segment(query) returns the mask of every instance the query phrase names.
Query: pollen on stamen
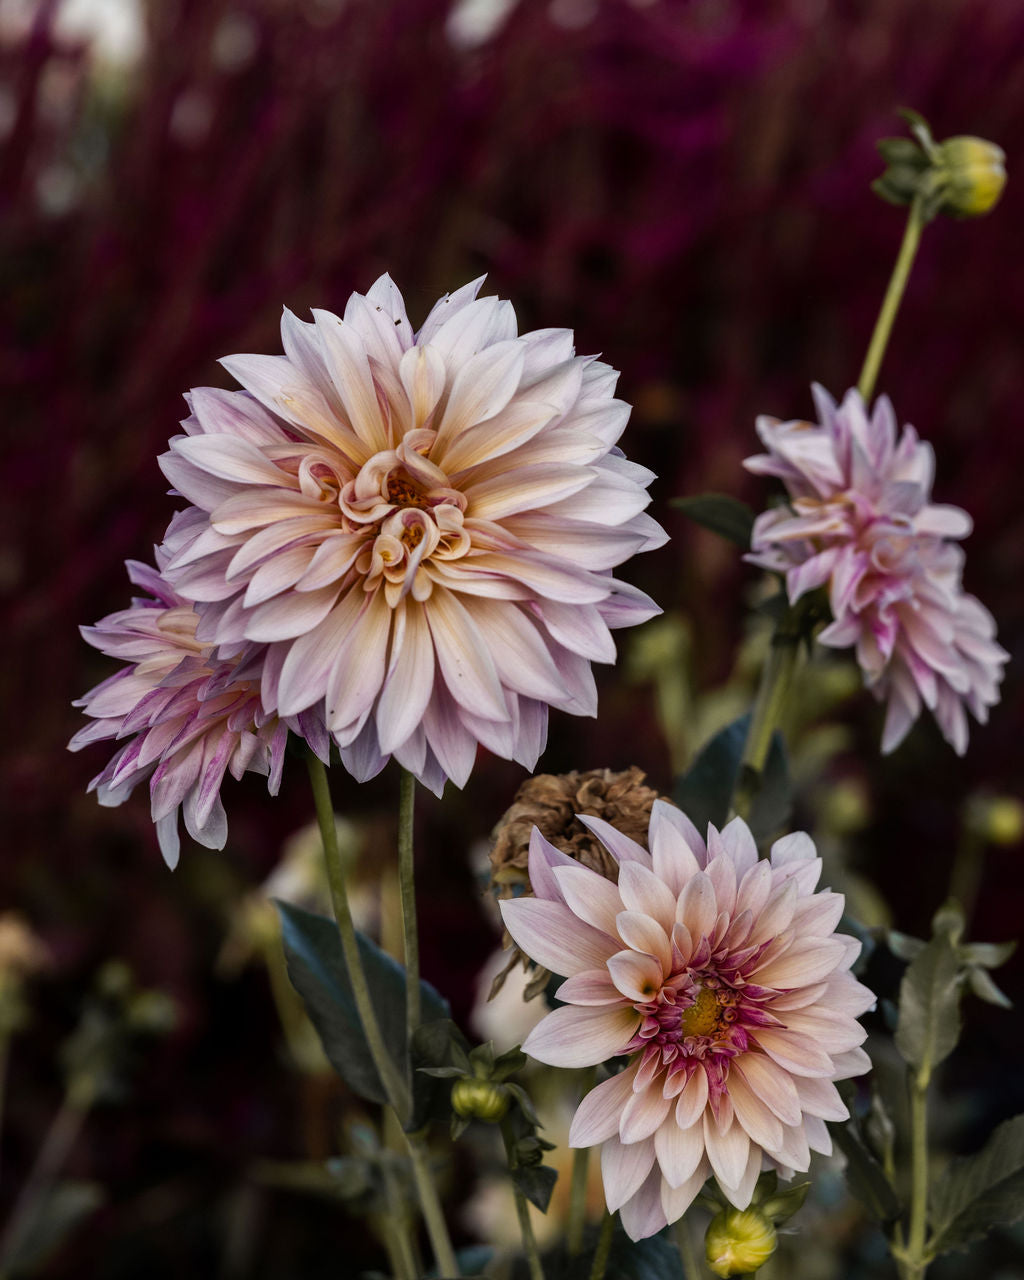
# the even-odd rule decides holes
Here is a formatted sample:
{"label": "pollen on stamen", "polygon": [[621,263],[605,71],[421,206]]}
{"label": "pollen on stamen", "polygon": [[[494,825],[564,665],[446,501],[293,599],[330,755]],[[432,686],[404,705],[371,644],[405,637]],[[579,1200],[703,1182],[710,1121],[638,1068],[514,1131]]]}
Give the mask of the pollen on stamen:
{"label": "pollen on stamen", "polygon": [[423,496],[410,481],[399,476],[389,475],[387,482],[387,499],[396,505],[424,509],[427,505]]}

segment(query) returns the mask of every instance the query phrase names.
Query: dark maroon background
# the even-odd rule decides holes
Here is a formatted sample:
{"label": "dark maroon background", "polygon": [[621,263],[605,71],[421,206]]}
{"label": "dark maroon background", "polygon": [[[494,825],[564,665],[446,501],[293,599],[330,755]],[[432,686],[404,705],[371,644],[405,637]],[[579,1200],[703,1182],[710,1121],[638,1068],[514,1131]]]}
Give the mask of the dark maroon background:
{"label": "dark maroon background", "polygon": [[[659,472],[652,509],[676,538],[624,571],[662,603],[694,617],[702,678],[723,679],[738,632],[743,568],[667,510],[669,497],[712,487],[760,500],[764,490],[741,473],[756,413],[807,414],[812,378],[840,394],[856,376],[901,234],[903,216],[871,195],[877,137],[901,131],[895,109],[910,104],[930,117],[937,135],[979,133],[1004,145],[1011,177],[1002,203],[987,220],[929,228],[879,384],[938,451],[937,500],[963,504],[975,518],[965,581],[995,612],[1011,662],[1002,705],[960,762],[929,725],[887,762],[878,758],[879,715],[865,702],[856,728],[877,814],[855,851],[910,931],[921,931],[945,892],[963,798],[981,785],[1012,793],[1020,787],[1024,426],[1024,254],[1024,9],[1008,0],[697,0],[521,2],[492,41],[467,51],[445,39],[446,4],[417,0],[337,5],[246,0],[156,0],[145,62],[118,102],[87,88],[88,52],[51,36],[47,3],[28,39],[0,48],[0,75],[16,111],[0,156],[0,382],[3,388],[3,711],[1,904],[18,904],[48,940],[58,966],[38,987],[35,1023],[14,1043],[0,1203],[8,1205],[60,1094],[55,1054],[97,963],[117,954],[180,1002],[180,1031],[146,1057],[127,1104],[96,1113],[72,1155],[71,1171],[106,1185],[111,1204],[50,1267],[51,1276],[336,1275],[346,1226],[335,1208],[281,1193],[247,1202],[243,1174],[251,1159],[328,1153],[330,1108],[285,1070],[263,975],[227,984],[212,975],[223,934],[222,901],[270,872],[282,838],[309,814],[301,768],[292,767],[274,805],[254,778],[227,787],[230,847],[215,858],[186,851],[174,877],[161,864],[142,793],[117,811],[100,810],[83,788],[106,758],[99,748],[71,757],[63,747],[79,721],[69,702],[111,670],[75,632],[126,601],[125,557],[146,557],[173,509],[155,460],[184,410],[180,394],[192,385],[229,385],[215,358],[236,351],[277,351],[280,307],[342,309],[348,293],[390,269],[417,324],[437,295],[486,270],[489,289],[514,300],[522,329],[563,324],[623,372],[619,392],[636,406],[625,449]],[[492,945],[466,855],[512,798],[522,770],[482,755],[466,793],[420,804],[425,970],[465,1016],[475,964]],[[605,671],[598,722],[555,717],[545,769],[641,764],[663,790],[672,782],[648,697]],[[988,1124],[1022,1105],[1018,1018],[973,1006],[957,1085]],[[1024,906],[1019,847],[993,852],[979,903],[978,933],[994,940],[1016,935]],[[336,778],[338,809],[372,816],[391,809],[397,782],[388,773],[367,788]],[[45,213],[37,195],[54,163],[72,165],[80,187],[66,212]],[[258,1245],[244,1271],[222,1270],[232,1212]],[[253,48],[240,65],[224,65],[222,22],[245,22]]]}

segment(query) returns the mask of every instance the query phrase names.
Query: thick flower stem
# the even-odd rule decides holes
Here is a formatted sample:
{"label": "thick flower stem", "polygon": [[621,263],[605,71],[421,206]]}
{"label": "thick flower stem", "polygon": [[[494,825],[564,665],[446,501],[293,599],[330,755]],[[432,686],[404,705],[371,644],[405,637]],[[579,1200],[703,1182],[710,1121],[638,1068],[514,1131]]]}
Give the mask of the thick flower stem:
{"label": "thick flower stem", "polygon": [[927,1270],[929,1259],[926,1252],[926,1240],[928,1197],[927,1093],[928,1078],[924,1072],[918,1072],[911,1076],[910,1087],[911,1172],[911,1201],[909,1226],[904,1268],[905,1280],[922,1280]]}
{"label": "thick flower stem", "polygon": [[[566,1240],[568,1254],[571,1259],[581,1253],[586,1216],[586,1198],[590,1149],[586,1147],[574,1149],[571,1181],[570,1200]],[[589,1068],[584,1076],[581,1089],[582,1096],[586,1096],[594,1087],[597,1068]]]}
{"label": "thick flower stem", "polygon": [[386,1048],[373,1006],[372,999],[360,956],[338,847],[334,813],[325,766],[311,751],[307,751],[307,762],[321,838],[323,846],[332,902],[352,991],[369,1050],[389,1103],[404,1127],[412,1113],[409,1087]]}
{"label": "thick flower stem", "polygon": [[682,1271],[685,1280],[701,1280],[702,1272],[696,1253],[688,1223],[685,1216],[676,1221],[672,1229],[672,1233],[679,1252]]}
{"label": "thick flower stem", "polygon": [[403,949],[406,977],[406,1016],[407,1044],[411,1048],[413,1036],[421,1021],[420,975],[414,868],[414,826],[415,776],[401,768],[398,838],[399,883],[402,915]]}
{"label": "thick flower stem", "polygon": [[895,318],[903,296],[925,223],[923,218],[920,199],[915,199],[911,206],[903,239],[887,290],[872,336],[858,382],[858,390],[866,403],[873,394],[878,374]]}
{"label": "thick flower stem", "polygon": [[762,670],[761,679],[741,762],[733,807],[742,818],[748,816],[759,776],[763,771],[770,749],[772,736],[780,721],[797,662],[799,642],[798,636],[781,623],[773,635],[768,655]]}
{"label": "thick flower stem", "polygon": [[[513,1180],[512,1185],[523,1250],[526,1259],[531,1280],[545,1280],[537,1244],[530,1217],[528,1203],[523,1193]],[[500,1126],[510,1170],[513,1168],[513,1152],[515,1144],[515,1137],[507,1120],[504,1120]]]}
{"label": "thick flower stem", "polygon": [[440,1276],[446,1279],[461,1275],[448,1231],[430,1162],[429,1152],[423,1132],[405,1134],[420,1205]]}
{"label": "thick flower stem", "polygon": [[614,1215],[606,1212],[603,1220],[590,1274],[589,1280],[603,1280],[609,1259],[613,1235],[614,1221]]}

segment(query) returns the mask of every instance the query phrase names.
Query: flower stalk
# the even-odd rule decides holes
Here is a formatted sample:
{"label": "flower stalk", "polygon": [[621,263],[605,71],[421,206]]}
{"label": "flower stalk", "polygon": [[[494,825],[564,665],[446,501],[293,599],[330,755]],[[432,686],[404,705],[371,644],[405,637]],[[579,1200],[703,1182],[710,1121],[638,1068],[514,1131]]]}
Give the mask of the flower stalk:
{"label": "flower stalk", "polygon": [[[573,1151],[570,1197],[566,1242],[569,1258],[576,1257],[582,1250],[586,1213],[586,1197],[589,1166],[590,1147],[578,1147]],[[594,1087],[596,1079],[596,1068],[588,1068],[584,1074],[582,1085],[582,1095],[586,1096]]]}
{"label": "flower stalk", "polygon": [[[531,1280],[544,1280],[544,1273],[540,1258],[538,1246],[531,1222],[527,1199],[513,1179],[512,1185],[522,1244]],[[509,1165],[510,1171],[515,1167],[514,1156],[516,1137],[508,1120],[504,1119],[501,1124],[501,1130]]]}
{"label": "flower stalk", "polygon": [[927,1125],[927,1092],[930,1068],[926,1066],[910,1075],[911,1201],[907,1244],[902,1261],[904,1280],[923,1280],[930,1260],[926,1247],[926,1236],[928,1205],[928,1148]]}
{"label": "flower stalk", "polygon": [[768,655],[761,673],[761,679],[741,762],[734,805],[735,812],[742,817],[748,817],[758,776],[762,773],[768,756],[773,734],[780,722],[795,670],[798,656],[799,635],[787,628],[783,619],[773,634]]}
{"label": "flower stalk", "polygon": [[415,891],[414,854],[414,828],[415,776],[403,768],[400,772],[400,788],[398,842],[399,883],[402,917],[403,951],[406,975],[406,1042],[411,1050],[414,1034],[421,1022],[421,1004],[418,932]]}
{"label": "flower stalk", "polygon": [[921,198],[917,197],[912,202],[902,242],[858,381],[858,389],[865,402],[870,401],[895,318],[903,297],[925,223]]}
{"label": "flower stalk", "polygon": [[613,1235],[614,1221],[614,1215],[606,1212],[602,1223],[590,1274],[589,1280],[603,1280],[608,1264]]}

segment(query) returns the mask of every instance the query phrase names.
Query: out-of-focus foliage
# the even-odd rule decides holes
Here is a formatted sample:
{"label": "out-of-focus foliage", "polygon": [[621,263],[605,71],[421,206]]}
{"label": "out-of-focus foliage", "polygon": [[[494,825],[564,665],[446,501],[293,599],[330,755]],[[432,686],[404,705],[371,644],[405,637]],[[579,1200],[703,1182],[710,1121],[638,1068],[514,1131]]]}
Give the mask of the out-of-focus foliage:
{"label": "out-of-focus foliage", "polygon": [[[233,840],[223,855],[188,849],[174,878],[160,864],[144,800],[102,811],[83,789],[103,761],[63,750],[78,721],[69,701],[110,671],[74,631],[127,601],[123,559],[144,556],[174,508],[155,464],[194,384],[229,385],[216,355],[277,349],[280,307],[336,306],[390,269],[420,318],[431,299],[484,270],[527,327],[574,325],[580,352],[602,351],[623,372],[619,393],[636,405],[628,450],[660,473],[655,512],[664,519],[669,497],[714,490],[760,505],[766,493],[741,471],[756,413],[807,413],[812,378],[838,393],[854,382],[901,231],[901,215],[869,192],[882,167],[874,140],[894,130],[896,108],[913,103],[939,136],[990,137],[1006,150],[1009,181],[998,207],[979,223],[936,222],[929,230],[879,383],[938,451],[937,495],[974,515],[967,586],[995,612],[1011,661],[1002,703],[962,764],[924,727],[882,768],[874,710],[856,696],[792,762],[799,825],[822,813],[861,881],[881,884],[893,919],[919,935],[946,893],[964,798],[980,790],[1013,796],[1020,780],[1024,509],[1021,504],[1024,278],[1019,229],[1024,219],[1024,10],[996,0],[518,0],[486,39],[457,38],[444,0],[150,0],[140,61],[115,66],[61,30],[58,2],[0,5],[0,382],[3,398],[0,582],[4,611],[1,906],[17,903],[44,938],[54,966],[31,986],[31,1022],[12,1042],[4,1125],[0,1215],[8,1209],[62,1094],[55,1049],[72,1031],[93,970],[110,955],[126,955],[144,985],[171,992],[181,1013],[177,1032],[152,1050],[119,1107],[94,1109],[68,1157],[68,1177],[103,1185],[106,1205],[47,1271],[113,1280],[200,1274],[264,1278],[335,1275],[340,1247],[353,1270],[379,1264],[379,1249],[324,1203],[269,1185],[256,1161],[331,1158],[352,1099],[319,1073],[292,1069],[262,971],[214,976],[235,911],[277,861],[283,838],[310,816],[301,769],[288,769],[277,805],[244,782],[225,792]],[[679,726],[671,764],[650,685],[607,673],[597,725],[555,720],[545,770],[639,765],[662,792],[708,736],[743,710],[729,676],[749,574],[733,547],[675,516],[676,541],[635,568],[641,584],[672,614],[662,648],[685,657],[687,679],[659,684],[662,717],[688,714],[692,689],[719,688],[721,705],[701,704],[708,731]],[[424,970],[465,1020],[477,966],[492,945],[465,856],[509,804],[522,772],[489,760],[464,795],[420,806]],[[946,1069],[963,1102],[940,1116],[940,1141],[962,1150],[1022,1105],[1019,1043],[1003,1011],[970,1002],[965,1040]],[[827,1178],[796,1244],[785,1239],[764,1272],[815,1280],[825,1260],[852,1276],[878,1274],[862,1219]],[[974,934],[1009,939],[1024,915],[1019,841],[984,848]],[[338,784],[337,808],[369,824],[361,869],[366,883],[392,858],[394,787],[387,775],[366,788]],[[1024,1248],[1000,1235],[943,1276],[1007,1273]],[[631,669],[652,671],[642,631],[630,643]],[[837,805],[865,793],[872,800],[843,828]]]}

